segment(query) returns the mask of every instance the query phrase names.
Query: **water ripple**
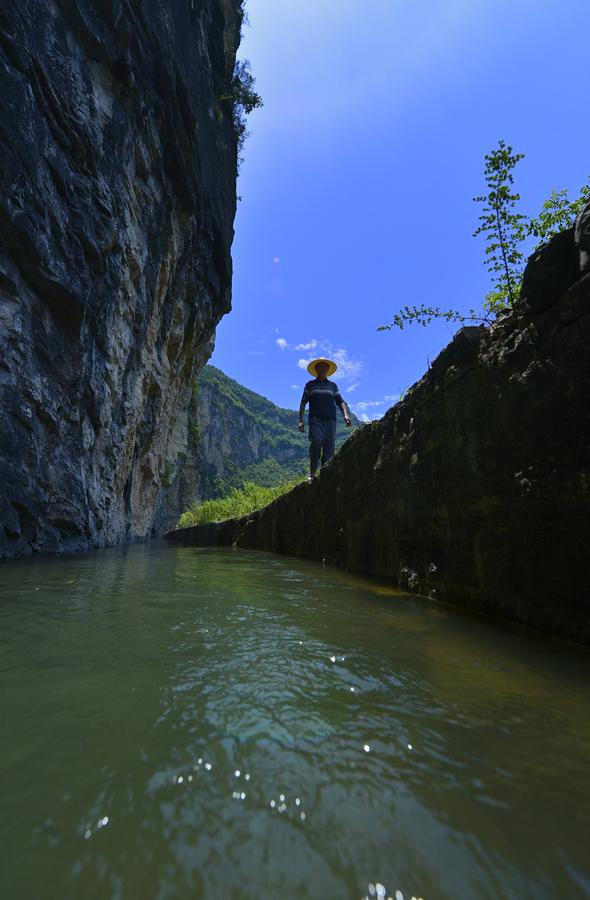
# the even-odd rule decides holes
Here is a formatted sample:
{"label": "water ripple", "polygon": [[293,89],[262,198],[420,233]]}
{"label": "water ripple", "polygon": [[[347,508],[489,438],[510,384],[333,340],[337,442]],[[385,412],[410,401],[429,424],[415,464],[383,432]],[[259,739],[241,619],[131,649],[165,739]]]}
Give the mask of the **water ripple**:
{"label": "water ripple", "polygon": [[5,791],[0,833],[9,864],[2,873],[2,896],[40,896],[50,879],[56,896],[163,897],[416,898],[577,896],[588,881],[586,835],[590,829],[588,678],[587,655],[567,645],[408,598],[388,588],[316,565],[261,554],[155,546],[0,568],[3,688],[0,709],[6,737],[2,752]]}

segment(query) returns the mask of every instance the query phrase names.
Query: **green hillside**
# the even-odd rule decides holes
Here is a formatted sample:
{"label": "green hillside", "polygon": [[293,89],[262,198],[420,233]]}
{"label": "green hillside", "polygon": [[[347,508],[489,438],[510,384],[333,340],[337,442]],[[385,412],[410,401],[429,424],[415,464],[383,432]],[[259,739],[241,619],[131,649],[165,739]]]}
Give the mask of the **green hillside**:
{"label": "green hillside", "polygon": [[[197,448],[196,460],[199,472],[199,496],[201,500],[227,496],[233,488],[250,481],[268,487],[301,477],[308,469],[308,434],[297,431],[298,411],[279,407],[264,397],[243,386],[209,364],[201,370],[195,385],[194,407],[191,429]],[[336,445],[340,446],[361,423],[351,412],[353,426],[347,429],[339,412]]]}

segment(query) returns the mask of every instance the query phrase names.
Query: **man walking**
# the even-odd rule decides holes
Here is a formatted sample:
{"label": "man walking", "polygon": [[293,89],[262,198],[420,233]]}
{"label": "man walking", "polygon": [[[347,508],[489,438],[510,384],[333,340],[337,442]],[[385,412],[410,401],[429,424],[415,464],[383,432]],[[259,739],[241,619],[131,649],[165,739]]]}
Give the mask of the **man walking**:
{"label": "man walking", "polygon": [[328,380],[328,376],[336,372],[337,366],[331,359],[319,358],[310,362],[307,368],[308,372],[316,377],[305,385],[299,411],[299,430],[304,433],[304,414],[305,406],[309,402],[309,436],[310,474],[307,479],[312,481],[321,458],[322,465],[333,457],[335,450],[336,420],[336,405],[341,409],[346,426],[351,426],[351,420],[346,406],[336,384]]}

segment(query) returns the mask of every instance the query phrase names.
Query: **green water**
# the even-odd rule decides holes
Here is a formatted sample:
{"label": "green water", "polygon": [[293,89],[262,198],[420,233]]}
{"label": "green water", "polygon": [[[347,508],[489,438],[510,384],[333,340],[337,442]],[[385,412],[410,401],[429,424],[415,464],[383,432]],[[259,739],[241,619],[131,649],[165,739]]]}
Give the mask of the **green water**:
{"label": "green water", "polygon": [[54,560],[18,562],[0,566],[1,726],[0,896],[3,900],[65,898],[335,898],[391,897],[456,898],[571,898],[590,896],[590,654],[582,648],[394,592],[317,564],[263,554],[156,544]]}

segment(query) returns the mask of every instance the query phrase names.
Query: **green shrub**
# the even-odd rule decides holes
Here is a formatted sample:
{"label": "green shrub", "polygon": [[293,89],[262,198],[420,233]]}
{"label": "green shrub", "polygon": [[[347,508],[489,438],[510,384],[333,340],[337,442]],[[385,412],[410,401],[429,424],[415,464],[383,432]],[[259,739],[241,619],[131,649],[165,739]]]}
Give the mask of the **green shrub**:
{"label": "green shrub", "polygon": [[234,518],[238,518],[263,507],[294,488],[302,479],[280,483],[273,487],[266,487],[247,481],[242,488],[233,488],[230,494],[224,498],[205,501],[199,505],[195,504],[181,515],[177,527],[187,527],[208,522],[216,522]]}
{"label": "green shrub", "polygon": [[484,204],[474,236],[484,235],[487,242],[485,262],[492,279],[493,287],[487,294],[481,311],[471,309],[468,315],[454,309],[445,310],[423,304],[405,306],[395,314],[390,324],[378,327],[378,332],[396,327],[402,330],[406,325],[414,323],[426,326],[435,318],[462,325],[470,321],[478,323],[491,322],[493,318],[511,309],[519,298],[524,270],[522,243],[533,237],[536,238],[534,252],[561,231],[573,226],[577,217],[590,197],[590,183],[582,186],[578,198],[570,202],[567,190],[553,191],[543,205],[538,217],[531,219],[515,209],[521,195],[512,191],[513,170],[525,154],[516,153],[501,139],[497,148],[485,156],[485,175],[488,193],[473,199]]}
{"label": "green shrub", "polygon": [[[262,98],[254,89],[255,80],[250,70],[250,64],[248,60],[236,60],[235,66],[229,90],[220,96],[220,102],[229,102],[231,106],[233,127],[237,145],[238,157],[238,166],[242,161],[242,152],[245,140],[248,135],[247,126],[247,117],[253,110],[263,106]],[[218,114],[219,119],[224,116],[220,108]]]}

